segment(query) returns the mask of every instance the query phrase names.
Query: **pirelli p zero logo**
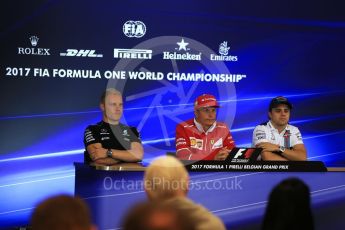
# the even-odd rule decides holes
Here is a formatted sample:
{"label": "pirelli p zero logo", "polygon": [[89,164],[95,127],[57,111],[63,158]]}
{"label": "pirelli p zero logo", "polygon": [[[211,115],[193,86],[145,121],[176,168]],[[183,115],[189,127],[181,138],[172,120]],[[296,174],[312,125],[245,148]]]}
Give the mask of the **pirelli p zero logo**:
{"label": "pirelli p zero logo", "polygon": [[102,58],[103,56],[103,54],[95,54],[96,50],[83,49],[77,50],[79,49],[67,49],[66,53],[60,53],[60,56],[77,57],[93,57]]}

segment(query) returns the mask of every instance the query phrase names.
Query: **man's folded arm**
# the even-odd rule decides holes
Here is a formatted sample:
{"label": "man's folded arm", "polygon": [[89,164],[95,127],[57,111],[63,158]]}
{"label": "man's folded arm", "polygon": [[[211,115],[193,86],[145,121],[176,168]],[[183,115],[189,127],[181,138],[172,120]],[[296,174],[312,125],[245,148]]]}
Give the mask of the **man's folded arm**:
{"label": "man's folded arm", "polygon": [[294,146],[293,145],[292,149],[286,149],[282,154],[283,156],[289,160],[294,161],[303,161],[307,160],[307,155],[306,150],[304,144],[298,144]]}
{"label": "man's folded arm", "polygon": [[120,150],[112,149],[112,154],[113,158],[121,161],[130,162],[137,162],[142,160],[144,151],[143,148],[142,144],[138,142],[131,142],[131,149],[129,150]]}
{"label": "man's folded arm", "polygon": [[189,138],[186,133],[182,124],[179,124],[176,128],[176,136],[175,140],[176,146],[176,157],[182,160],[189,160],[191,157],[192,152],[190,150],[190,142]]}

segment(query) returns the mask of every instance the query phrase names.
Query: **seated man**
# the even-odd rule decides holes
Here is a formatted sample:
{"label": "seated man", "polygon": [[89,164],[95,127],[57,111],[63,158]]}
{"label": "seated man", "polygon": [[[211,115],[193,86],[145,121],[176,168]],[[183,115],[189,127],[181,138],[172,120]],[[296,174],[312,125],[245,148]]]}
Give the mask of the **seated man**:
{"label": "seated man", "polygon": [[258,147],[263,149],[261,156],[262,160],[283,161],[292,160],[296,161],[301,160],[306,160],[306,150],[303,143],[301,134],[298,128],[289,124],[290,112],[292,108],[292,104],[285,97],[279,96],[280,97],[273,98],[270,103],[268,115],[270,119],[269,121],[260,125],[256,126],[253,133],[253,146]]}
{"label": "seated man", "polygon": [[176,153],[178,158],[182,160],[225,160],[230,151],[235,145],[228,127],[225,123],[216,121],[216,109],[220,107],[213,95],[203,94],[196,99],[194,107],[194,112],[195,118],[188,120],[177,125],[176,132]]}
{"label": "seated man", "polygon": [[225,229],[224,225],[220,219],[214,215],[201,205],[196,204],[191,200],[186,197],[189,189],[189,176],[187,171],[184,166],[179,160],[172,156],[164,156],[156,159],[149,165],[145,171],[144,180],[144,185],[145,191],[150,201],[168,205],[179,212],[183,212],[186,218],[195,229],[202,230],[206,229],[219,230]]}
{"label": "seated man", "polygon": [[86,164],[92,161],[98,164],[107,165],[111,165],[120,162],[134,162],[141,161],[143,156],[143,148],[141,143],[140,136],[136,128],[124,125],[119,122],[123,112],[123,102],[121,93],[115,89],[109,88],[102,94],[100,105],[103,115],[103,120],[95,125],[91,125],[86,128],[84,135],[84,143],[86,148],[85,157]]}

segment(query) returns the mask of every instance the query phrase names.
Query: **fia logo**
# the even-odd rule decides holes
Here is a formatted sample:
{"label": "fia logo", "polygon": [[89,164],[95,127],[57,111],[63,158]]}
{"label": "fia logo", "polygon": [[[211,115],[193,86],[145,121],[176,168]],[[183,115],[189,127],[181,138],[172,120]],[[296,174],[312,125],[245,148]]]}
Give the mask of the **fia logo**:
{"label": "fia logo", "polygon": [[228,54],[230,47],[227,46],[227,41],[222,42],[219,46],[219,54],[224,55],[224,56],[228,55]]}
{"label": "fia logo", "polygon": [[126,36],[131,38],[133,37],[140,38],[144,36],[146,32],[146,27],[144,23],[140,21],[134,21],[130,20],[126,22],[125,22],[123,26],[123,32]]}

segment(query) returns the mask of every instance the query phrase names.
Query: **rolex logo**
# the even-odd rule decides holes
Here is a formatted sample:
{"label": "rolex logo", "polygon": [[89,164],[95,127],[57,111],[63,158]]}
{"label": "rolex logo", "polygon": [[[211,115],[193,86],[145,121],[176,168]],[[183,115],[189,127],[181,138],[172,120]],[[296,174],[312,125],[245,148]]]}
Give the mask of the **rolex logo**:
{"label": "rolex logo", "polygon": [[34,48],[37,46],[39,38],[36,36],[33,36],[29,37],[30,42],[32,46],[33,47],[18,47],[18,54],[23,55],[36,55],[40,56],[44,55],[45,56],[49,56],[50,54],[50,49],[48,48]]}
{"label": "rolex logo", "polygon": [[37,46],[39,38],[36,36],[32,36],[29,38],[32,46]]}

